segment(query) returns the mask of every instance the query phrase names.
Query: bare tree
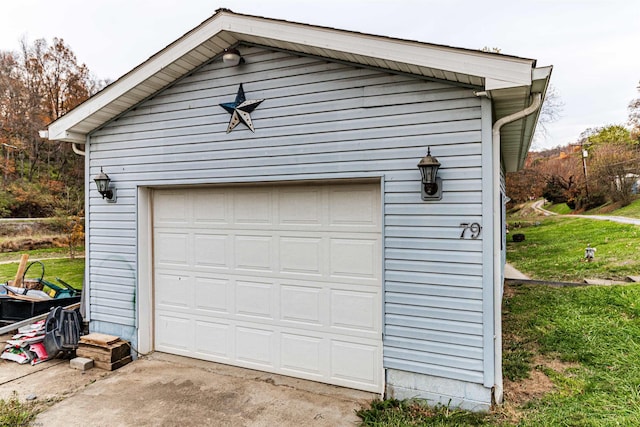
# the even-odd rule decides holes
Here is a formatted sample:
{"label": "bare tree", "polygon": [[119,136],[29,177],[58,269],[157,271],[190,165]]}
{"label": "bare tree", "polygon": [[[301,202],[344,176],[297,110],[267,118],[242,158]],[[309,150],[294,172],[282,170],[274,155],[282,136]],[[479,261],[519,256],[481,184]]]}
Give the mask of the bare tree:
{"label": "bare tree", "polygon": [[[628,107],[629,113],[628,123],[631,127],[632,132],[632,136],[636,141],[640,141],[640,96],[630,102]],[[637,88],[640,93],[640,83]]]}
{"label": "bare tree", "polygon": [[550,85],[545,95],[545,98],[542,105],[534,137],[534,141],[533,145],[536,146],[549,137],[549,130],[548,126],[561,118],[562,111],[564,107],[564,103],[561,98],[559,92],[555,86]]}
{"label": "bare tree", "polygon": [[591,181],[597,183],[602,187],[602,191],[609,195],[610,199],[614,202],[619,202],[624,206],[630,203],[633,199],[632,189],[638,178],[638,173],[640,162],[640,154],[631,144],[610,143],[608,144],[599,144],[594,147],[591,164],[591,175],[595,178]]}
{"label": "bare tree", "polygon": [[[73,154],[70,144],[47,141],[39,137],[39,131],[45,128],[49,123],[65,114],[103,87],[104,83],[94,79],[85,65],[80,64],[69,46],[61,39],[56,39],[50,44],[42,38],[30,44],[23,38],[18,52],[0,52],[0,169],[5,190],[14,195],[12,211],[19,210],[19,214],[29,216],[34,208],[41,212],[42,208],[30,207],[28,201],[37,201],[41,195],[48,194],[62,197],[53,197],[53,202],[69,199],[69,194],[74,199],[82,199],[84,168],[82,158]],[[6,204],[0,196],[0,215],[4,215]],[[17,207],[22,199],[27,200],[22,208]],[[42,203],[50,204],[48,200]]]}

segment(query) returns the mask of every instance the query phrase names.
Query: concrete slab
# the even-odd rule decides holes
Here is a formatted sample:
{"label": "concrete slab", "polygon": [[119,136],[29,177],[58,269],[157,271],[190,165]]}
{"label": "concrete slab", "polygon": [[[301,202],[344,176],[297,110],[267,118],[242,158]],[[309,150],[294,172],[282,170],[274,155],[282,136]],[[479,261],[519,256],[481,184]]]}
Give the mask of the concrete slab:
{"label": "concrete slab", "polygon": [[627,278],[626,279],[631,282],[640,282],[640,276],[627,276]]}
{"label": "concrete slab", "polygon": [[[15,393],[20,400],[25,401],[26,397],[33,394],[37,397],[35,401],[37,405],[47,406],[51,403],[73,394],[87,385],[109,374],[109,372],[94,369],[87,372],[70,369],[70,360],[56,359],[43,362],[34,366],[27,364],[21,365],[15,362],[0,359],[0,399],[8,399]],[[4,342],[11,338],[11,334],[0,336],[0,348],[4,348]]]}
{"label": "concrete slab", "polygon": [[[33,425],[42,426],[159,426],[201,426],[205,425],[228,426],[337,426],[358,425],[359,419],[354,412],[378,396],[369,393],[245,369],[159,353],[154,354],[137,360],[76,391],[39,414]],[[81,372],[66,368],[75,375]],[[85,374],[101,370],[93,369]]]}
{"label": "concrete slab", "polygon": [[506,262],[504,272],[505,279],[520,280],[530,280],[530,278],[526,275],[517,270],[517,269],[510,264]]}
{"label": "concrete slab", "polygon": [[616,285],[627,285],[630,283],[626,282],[616,281],[605,279],[584,279],[584,283],[591,285],[609,286]]}

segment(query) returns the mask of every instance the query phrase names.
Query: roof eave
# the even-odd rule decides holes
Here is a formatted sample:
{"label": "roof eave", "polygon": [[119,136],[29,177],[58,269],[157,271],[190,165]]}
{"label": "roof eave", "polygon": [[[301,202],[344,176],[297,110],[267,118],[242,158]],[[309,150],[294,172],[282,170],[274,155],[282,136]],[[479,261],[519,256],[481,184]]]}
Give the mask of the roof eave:
{"label": "roof eave", "polygon": [[435,71],[441,72],[453,83],[462,79],[492,91],[531,86],[535,60],[404,40],[239,14],[223,9],[205,21],[91,98],[48,126],[49,139],[72,142],[76,142],[171,84],[180,78],[219,56],[225,48],[243,42],[275,47],[286,46],[289,50],[336,60],[346,57],[363,65],[375,62],[379,68],[397,71],[409,68],[417,75],[428,78]]}
{"label": "roof eave", "polygon": [[[504,126],[501,133],[501,145],[502,161],[505,172],[514,172],[523,169],[527,154],[531,146],[542,107],[534,113],[522,119]],[[531,85],[520,87],[522,93],[516,96],[510,95],[508,90],[490,92],[494,103],[494,109],[497,113],[495,120],[507,115],[526,108],[532,101],[534,94],[540,93],[544,99],[549,85],[552,67],[545,67],[531,69],[532,81]],[[517,87],[509,90],[511,91],[517,90]]]}

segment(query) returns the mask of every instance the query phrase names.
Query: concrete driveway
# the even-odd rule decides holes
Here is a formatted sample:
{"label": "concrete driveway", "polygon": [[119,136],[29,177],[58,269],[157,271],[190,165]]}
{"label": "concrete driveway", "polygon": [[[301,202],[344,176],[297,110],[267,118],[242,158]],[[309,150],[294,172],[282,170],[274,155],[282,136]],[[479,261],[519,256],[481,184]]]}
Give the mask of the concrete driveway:
{"label": "concrete driveway", "polygon": [[355,411],[375,398],[373,394],[276,375],[159,353],[154,353],[112,372],[107,372],[95,368],[85,372],[70,369],[68,361],[53,360],[33,367],[0,360],[0,398],[7,398],[15,390],[22,402],[30,394],[35,394],[37,404],[44,408],[32,425],[41,426],[289,426],[352,426],[360,423]]}

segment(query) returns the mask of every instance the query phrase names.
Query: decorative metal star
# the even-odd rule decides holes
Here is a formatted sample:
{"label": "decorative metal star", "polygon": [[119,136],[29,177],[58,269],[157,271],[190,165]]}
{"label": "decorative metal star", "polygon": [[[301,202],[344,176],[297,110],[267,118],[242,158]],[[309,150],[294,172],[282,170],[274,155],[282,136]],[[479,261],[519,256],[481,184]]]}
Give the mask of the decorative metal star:
{"label": "decorative metal star", "polygon": [[264,99],[256,100],[246,100],[242,83],[240,85],[234,102],[218,104],[232,115],[226,132],[229,133],[240,123],[245,124],[251,131],[255,133],[255,130],[250,115],[251,112],[257,108],[260,103],[264,101]]}

